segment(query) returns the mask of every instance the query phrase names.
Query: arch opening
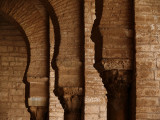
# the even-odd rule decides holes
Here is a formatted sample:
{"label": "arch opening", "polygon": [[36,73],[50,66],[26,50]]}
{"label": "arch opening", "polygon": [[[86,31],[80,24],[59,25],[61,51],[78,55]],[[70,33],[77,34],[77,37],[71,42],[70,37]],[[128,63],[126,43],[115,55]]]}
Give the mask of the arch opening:
{"label": "arch opening", "polygon": [[29,43],[26,36],[24,32],[21,28],[11,17],[5,15],[0,14],[0,84],[0,95],[2,99],[0,101],[0,117],[3,119],[16,119],[14,120],[21,119],[30,119],[30,115],[26,107],[27,106],[27,102],[26,97],[28,93],[28,88],[26,78],[26,74],[27,72],[30,59],[30,48]]}

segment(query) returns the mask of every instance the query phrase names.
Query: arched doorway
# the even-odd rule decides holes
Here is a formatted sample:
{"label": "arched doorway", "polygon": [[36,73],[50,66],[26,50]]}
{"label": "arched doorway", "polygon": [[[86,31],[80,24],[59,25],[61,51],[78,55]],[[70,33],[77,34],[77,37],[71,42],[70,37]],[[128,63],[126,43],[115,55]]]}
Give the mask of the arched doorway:
{"label": "arched doorway", "polygon": [[26,93],[26,101],[28,101],[27,105],[28,109],[31,113],[31,118],[33,119],[37,119],[41,118],[42,119],[47,115],[48,109],[48,100],[49,96],[48,95],[49,89],[48,85],[49,69],[49,52],[48,31],[48,17],[46,12],[44,9],[39,10],[39,8],[44,7],[41,5],[39,6],[38,0],[34,1],[37,3],[33,3],[32,1],[28,0],[18,0],[14,1],[6,0],[2,0],[0,3],[0,14],[5,15],[8,17],[13,19],[12,21],[19,25],[20,26],[22,31],[25,32],[26,35],[29,42],[30,48],[30,61],[28,65],[28,69],[26,73],[26,77],[27,81],[29,84],[29,91],[27,95]]}
{"label": "arched doorway", "polygon": [[21,119],[28,120],[30,119],[30,115],[28,111],[27,110],[25,100],[25,85],[24,76],[26,71],[28,58],[27,60],[27,58],[29,53],[27,49],[28,48],[29,50],[29,45],[28,47],[25,40],[25,36],[18,30],[17,26],[14,25],[10,23],[2,16],[0,16],[0,99],[0,116],[2,120],[9,119],[16,120]]}

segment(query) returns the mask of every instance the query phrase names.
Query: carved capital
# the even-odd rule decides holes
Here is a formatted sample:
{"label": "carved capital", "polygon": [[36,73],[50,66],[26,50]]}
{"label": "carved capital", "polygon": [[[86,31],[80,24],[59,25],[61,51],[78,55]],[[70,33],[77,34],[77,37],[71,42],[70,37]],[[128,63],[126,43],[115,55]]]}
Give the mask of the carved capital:
{"label": "carved capital", "polygon": [[30,107],[31,117],[33,120],[46,120],[47,119],[47,115],[46,115],[48,110],[47,107]]}
{"label": "carved capital", "polygon": [[66,112],[70,112],[75,113],[81,110],[82,102],[82,96],[78,95],[66,95],[63,97],[64,101],[63,100],[65,107],[64,105],[64,109]]}
{"label": "carved capital", "polygon": [[62,105],[63,105],[65,111],[75,112],[75,111],[79,110],[80,107],[81,109],[82,97],[83,93],[83,89],[78,87],[62,87],[64,88],[59,88],[58,91]]}
{"label": "carved capital", "polygon": [[65,119],[68,120],[80,120],[81,116],[82,107],[83,101],[83,90],[82,88],[74,87],[62,87],[64,88],[59,88],[59,90],[58,91],[60,100],[65,112]]}
{"label": "carved capital", "polygon": [[103,78],[103,82],[106,89],[107,89],[109,99],[111,96],[111,98],[114,97],[114,98],[117,97],[115,98],[127,97],[128,95],[128,89],[132,80],[132,71],[130,70],[119,70],[116,69],[112,70],[108,70],[104,71],[102,76]]}

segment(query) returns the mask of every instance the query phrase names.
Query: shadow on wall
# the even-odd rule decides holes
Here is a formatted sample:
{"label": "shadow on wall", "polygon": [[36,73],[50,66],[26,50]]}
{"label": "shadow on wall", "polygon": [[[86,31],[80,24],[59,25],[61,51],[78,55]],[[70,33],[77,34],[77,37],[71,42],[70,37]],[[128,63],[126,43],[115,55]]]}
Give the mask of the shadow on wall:
{"label": "shadow on wall", "polygon": [[[53,25],[54,29],[55,40],[54,51],[53,57],[52,60],[52,67],[55,71],[55,87],[54,91],[53,91],[55,95],[59,98],[59,100],[65,111],[64,115],[64,119],[69,119],[65,117],[67,116],[66,108],[66,101],[64,100],[64,96],[62,95],[61,97],[60,92],[60,88],[58,84],[59,78],[59,70],[57,64],[57,58],[59,54],[59,50],[61,41],[61,35],[60,31],[61,32],[59,23],[58,18],[55,11],[54,10],[53,6],[51,6],[51,5],[48,1],[44,0],[40,0],[45,6],[47,9],[49,13],[52,20]],[[80,13],[81,11],[80,16],[80,18],[78,20],[79,23],[80,21],[79,28],[81,28],[83,29],[80,29],[80,33],[77,34],[80,34],[80,38],[79,38],[81,41],[80,46],[81,50],[80,50],[82,54],[80,54],[80,59],[82,63],[83,64],[81,69],[83,74],[82,76],[83,76],[82,81],[83,79],[83,85],[84,83],[84,73],[83,73],[84,71],[84,15],[83,17],[84,13],[84,10],[83,5],[84,7],[84,2],[80,1],[80,7],[81,5]],[[85,116],[82,116],[82,120],[83,118]],[[85,114],[80,114],[83,115]],[[83,86],[84,88],[84,85]],[[83,105],[83,102],[82,103]]]}
{"label": "shadow on wall", "polygon": [[[30,45],[27,37],[24,31],[20,25],[11,17],[7,15],[1,11],[0,12],[0,16],[1,16],[9,23],[17,27],[17,29],[21,32],[22,36],[23,37],[26,44],[27,52],[27,65],[23,76],[23,80],[22,80],[25,85],[25,105],[27,109],[29,107],[28,104],[29,89],[29,83],[27,81],[27,74],[30,62]],[[28,112],[30,112],[29,109]]]}
{"label": "shadow on wall", "polygon": [[130,96],[128,97],[130,98],[129,103],[130,106],[129,107],[131,110],[129,115],[131,118],[131,120],[136,120],[136,47],[135,49],[136,43],[136,38],[134,37],[136,37],[135,33],[136,35],[135,30],[135,2],[136,1],[132,0],[131,1],[132,10],[131,8],[132,19],[131,17],[132,21],[133,37],[133,69],[132,80],[133,78],[131,85],[131,87],[129,93]]}
{"label": "shadow on wall", "polygon": [[60,39],[61,40],[60,30],[60,26],[58,20],[58,18],[53,8],[50,3],[46,0],[40,0],[48,12],[51,18],[54,30],[54,34],[55,40],[54,50],[53,57],[51,63],[52,68],[55,70],[55,87],[53,92],[57,97],[58,95],[58,84],[59,74],[57,65],[56,61],[59,53],[60,41],[61,43]]}
{"label": "shadow on wall", "polygon": [[102,55],[103,40],[101,39],[103,39],[101,34],[100,31],[99,27],[102,16],[103,8],[103,2],[105,1],[101,0],[95,0],[96,14],[96,21],[95,19],[94,24],[92,30],[91,38],[92,40],[95,44],[95,62],[94,66],[99,73],[100,73],[105,70],[104,69],[104,68],[102,64],[101,65]]}
{"label": "shadow on wall", "polygon": [[61,40],[60,30],[60,26],[58,20],[58,18],[53,8],[49,2],[50,1],[44,0],[39,0],[41,1],[48,12],[51,18],[54,30],[55,41],[54,50],[52,61],[51,63],[52,67],[55,71],[55,90],[53,91],[56,96],[57,96],[58,80],[59,76],[58,78],[58,68],[56,62],[57,57],[59,53],[60,41],[61,43],[60,39]]}

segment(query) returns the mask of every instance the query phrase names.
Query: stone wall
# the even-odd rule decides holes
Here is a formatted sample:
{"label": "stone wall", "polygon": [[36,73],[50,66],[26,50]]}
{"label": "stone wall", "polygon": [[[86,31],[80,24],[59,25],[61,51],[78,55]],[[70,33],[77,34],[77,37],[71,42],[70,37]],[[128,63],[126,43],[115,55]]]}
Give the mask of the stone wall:
{"label": "stone wall", "polygon": [[160,34],[160,1],[158,0],[135,0],[135,20],[136,26],[135,24],[136,34],[136,85],[136,96],[137,94],[136,103],[136,119],[139,120],[143,119],[148,120],[160,119],[160,100],[159,102],[160,94],[160,88],[159,84],[160,76],[160,65],[160,60],[159,62],[160,54],[160,46],[159,42]]}
{"label": "stone wall", "polygon": [[24,37],[15,26],[6,21],[1,15],[0,17],[0,99],[0,119],[3,120],[10,120],[8,119],[17,120],[21,119],[25,120],[29,120],[30,119],[30,115],[28,111],[27,110],[25,102],[25,83],[24,75],[26,70],[27,64],[27,56],[28,58],[27,51],[27,47],[25,42]]}

